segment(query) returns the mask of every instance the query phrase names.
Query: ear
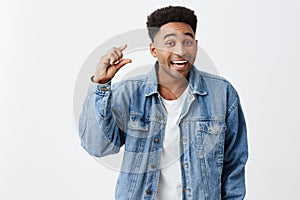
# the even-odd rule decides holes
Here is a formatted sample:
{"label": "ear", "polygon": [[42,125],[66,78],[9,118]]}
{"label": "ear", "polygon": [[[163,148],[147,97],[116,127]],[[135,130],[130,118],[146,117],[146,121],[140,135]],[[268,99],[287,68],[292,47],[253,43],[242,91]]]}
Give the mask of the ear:
{"label": "ear", "polygon": [[158,56],[157,55],[156,49],[154,43],[150,43],[150,52],[154,58]]}

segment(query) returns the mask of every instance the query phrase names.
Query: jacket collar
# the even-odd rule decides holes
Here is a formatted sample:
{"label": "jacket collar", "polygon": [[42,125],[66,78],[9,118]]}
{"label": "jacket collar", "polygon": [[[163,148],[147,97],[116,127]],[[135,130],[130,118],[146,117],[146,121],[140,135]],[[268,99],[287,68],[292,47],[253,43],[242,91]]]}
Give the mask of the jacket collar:
{"label": "jacket collar", "polygon": [[[194,65],[193,65],[190,70],[189,75],[189,87],[190,87],[193,94],[197,94],[202,96],[207,95],[207,90],[204,79]],[[159,93],[158,90],[157,74],[158,62],[156,62],[155,65],[150,72],[149,71],[146,77],[146,83],[148,87],[146,87],[145,95],[148,96]]]}

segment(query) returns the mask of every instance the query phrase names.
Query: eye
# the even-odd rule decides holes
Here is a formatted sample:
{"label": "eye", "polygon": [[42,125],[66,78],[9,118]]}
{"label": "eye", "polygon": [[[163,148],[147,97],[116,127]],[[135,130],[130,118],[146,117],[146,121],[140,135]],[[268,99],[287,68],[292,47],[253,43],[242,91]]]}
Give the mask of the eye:
{"label": "eye", "polygon": [[194,41],[190,40],[186,40],[184,43],[185,46],[192,46],[194,43]]}
{"label": "eye", "polygon": [[175,45],[175,42],[171,41],[167,41],[166,44],[167,46],[171,47]]}

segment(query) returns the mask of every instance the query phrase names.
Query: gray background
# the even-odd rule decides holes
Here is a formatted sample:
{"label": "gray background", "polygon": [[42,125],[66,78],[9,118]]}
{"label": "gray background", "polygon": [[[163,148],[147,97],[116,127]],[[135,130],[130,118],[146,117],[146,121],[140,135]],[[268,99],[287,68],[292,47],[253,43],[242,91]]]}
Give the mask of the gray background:
{"label": "gray background", "polygon": [[144,28],[147,14],[159,7],[167,5],[185,5],[195,10],[199,20],[197,38],[201,46],[213,61],[221,75],[229,79],[239,92],[248,125],[250,152],[250,156],[247,168],[247,199],[295,199],[299,197],[300,160],[298,143],[300,131],[298,127],[299,119],[299,68],[300,36],[299,19],[300,2],[293,0],[248,0],[240,1],[236,0],[174,1],[167,1],[163,4],[157,0],[144,2],[136,1],[106,1],[104,5],[99,1],[36,1],[9,0],[0,2],[0,87],[1,91],[0,106],[0,199],[10,200],[14,199],[113,199],[113,195],[117,172],[100,164],[87,154],[80,146],[73,113],[73,95],[76,79],[85,60],[96,47],[116,34],[140,28]]}

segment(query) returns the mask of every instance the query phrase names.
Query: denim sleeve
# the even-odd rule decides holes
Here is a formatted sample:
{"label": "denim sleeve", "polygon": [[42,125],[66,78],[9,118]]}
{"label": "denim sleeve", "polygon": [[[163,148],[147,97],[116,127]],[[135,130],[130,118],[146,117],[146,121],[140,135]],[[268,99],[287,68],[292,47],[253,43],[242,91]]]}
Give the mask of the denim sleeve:
{"label": "denim sleeve", "polygon": [[99,84],[91,83],[88,90],[87,95],[84,102],[80,116],[79,123],[79,134],[81,141],[81,145],[87,152],[93,156],[100,157],[119,152],[120,148],[124,143],[124,133],[116,124],[115,119],[112,113],[111,102],[111,95],[112,97],[111,87],[110,83],[104,84]]}
{"label": "denim sleeve", "polygon": [[248,158],[248,154],[247,133],[245,120],[238,96],[236,96],[234,103],[230,106],[227,112],[227,120],[226,118],[227,128],[225,137],[224,158],[222,177],[222,200],[240,200],[244,199],[246,191],[245,180],[245,166]]}

